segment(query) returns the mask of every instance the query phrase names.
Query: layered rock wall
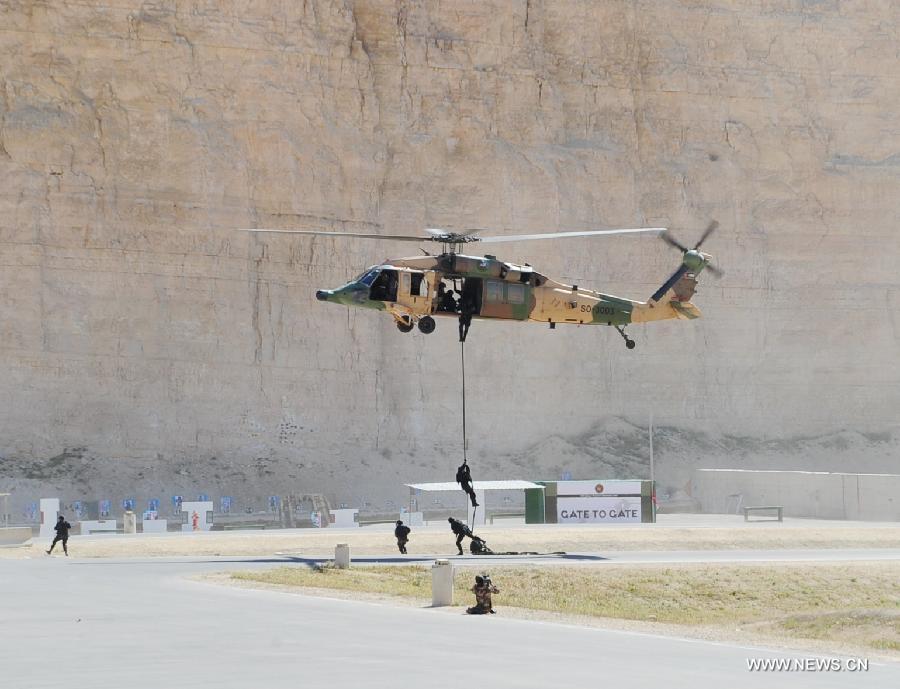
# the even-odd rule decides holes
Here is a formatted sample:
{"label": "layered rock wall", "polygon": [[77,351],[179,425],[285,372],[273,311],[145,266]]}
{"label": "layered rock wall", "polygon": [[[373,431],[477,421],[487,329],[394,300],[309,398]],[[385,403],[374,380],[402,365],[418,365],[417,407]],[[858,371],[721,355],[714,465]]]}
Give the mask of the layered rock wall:
{"label": "layered rock wall", "polygon": [[[336,499],[360,502],[402,496],[401,482],[450,476],[459,454],[459,351],[454,328],[444,321],[433,336],[401,335],[387,318],[317,303],[314,290],[339,284],[373,262],[410,252],[409,245],[250,235],[234,231],[249,226],[411,233],[426,227],[485,227],[515,233],[665,224],[688,244],[713,217],[723,226],[706,247],[728,273],[720,282],[703,279],[697,299],[706,319],[633,328],[638,349],[627,353],[615,331],[476,322],[467,347],[470,453],[481,475],[540,478],[574,466],[581,472],[614,470],[617,444],[634,442],[650,413],[676,436],[670,466],[720,466],[739,461],[790,468],[891,468],[900,442],[900,234],[900,130],[895,113],[900,97],[900,8],[890,0],[512,1],[407,2],[400,0],[27,2],[0,0],[0,361],[0,472],[23,491],[58,490],[76,476],[83,497],[154,492],[327,491]],[[679,258],[659,241],[623,239],[506,245],[501,255],[580,285],[644,299],[669,275]],[[639,471],[643,449],[633,449],[621,472]],[[850,433],[852,452],[832,441]]]}

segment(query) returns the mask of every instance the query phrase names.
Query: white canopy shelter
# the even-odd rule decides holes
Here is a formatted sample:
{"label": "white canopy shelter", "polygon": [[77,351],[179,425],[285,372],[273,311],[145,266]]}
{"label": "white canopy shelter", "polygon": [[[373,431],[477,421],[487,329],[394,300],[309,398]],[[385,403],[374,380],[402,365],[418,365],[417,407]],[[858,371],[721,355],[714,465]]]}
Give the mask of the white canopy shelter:
{"label": "white canopy shelter", "polygon": [[[484,525],[486,515],[485,504],[485,492],[493,490],[522,490],[536,488],[543,489],[544,486],[529,481],[519,480],[500,480],[496,481],[473,481],[473,486],[476,496],[476,500],[481,507],[476,509],[469,504],[469,500],[466,495],[467,513],[467,521],[475,525]],[[462,492],[460,484],[453,482],[439,482],[434,483],[404,484],[411,489],[413,496],[417,491],[426,492]]]}

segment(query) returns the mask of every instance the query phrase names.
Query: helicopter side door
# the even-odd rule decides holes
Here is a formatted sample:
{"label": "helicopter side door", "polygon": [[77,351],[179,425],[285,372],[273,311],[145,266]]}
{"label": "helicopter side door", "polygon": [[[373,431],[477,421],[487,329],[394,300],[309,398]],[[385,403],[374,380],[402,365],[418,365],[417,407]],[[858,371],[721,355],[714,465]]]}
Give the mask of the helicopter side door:
{"label": "helicopter side door", "polygon": [[433,271],[400,270],[399,275],[399,287],[397,295],[397,303],[410,309],[413,313],[422,314],[429,314],[431,310],[431,305],[434,289],[435,275]]}

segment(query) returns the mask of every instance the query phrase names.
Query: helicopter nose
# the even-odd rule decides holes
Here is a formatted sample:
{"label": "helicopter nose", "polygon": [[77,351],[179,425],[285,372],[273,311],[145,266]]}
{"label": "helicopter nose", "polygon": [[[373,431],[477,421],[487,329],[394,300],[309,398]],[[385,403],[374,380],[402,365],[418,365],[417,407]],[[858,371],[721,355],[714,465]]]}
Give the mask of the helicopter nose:
{"label": "helicopter nose", "polygon": [[328,292],[323,290],[317,290],[316,293],[316,298],[321,301],[326,301],[328,297]]}

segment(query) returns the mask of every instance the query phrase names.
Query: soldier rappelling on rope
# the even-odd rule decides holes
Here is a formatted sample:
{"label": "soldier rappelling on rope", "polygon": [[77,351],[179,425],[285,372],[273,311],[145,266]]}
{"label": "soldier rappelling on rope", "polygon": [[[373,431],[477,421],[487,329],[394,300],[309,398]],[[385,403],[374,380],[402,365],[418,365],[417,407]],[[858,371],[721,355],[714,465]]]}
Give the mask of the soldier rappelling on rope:
{"label": "soldier rappelling on rope", "polygon": [[479,506],[476,499],[476,494],[473,487],[473,481],[471,475],[470,468],[465,460],[464,463],[458,467],[456,474],[456,482],[459,483],[462,489],[469,497],[471,501],[471,504],[474,508]]}

